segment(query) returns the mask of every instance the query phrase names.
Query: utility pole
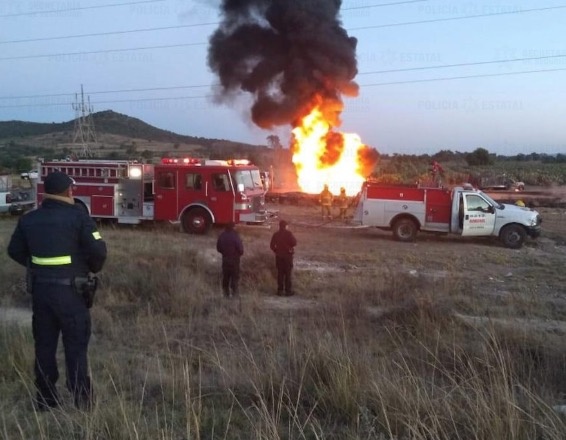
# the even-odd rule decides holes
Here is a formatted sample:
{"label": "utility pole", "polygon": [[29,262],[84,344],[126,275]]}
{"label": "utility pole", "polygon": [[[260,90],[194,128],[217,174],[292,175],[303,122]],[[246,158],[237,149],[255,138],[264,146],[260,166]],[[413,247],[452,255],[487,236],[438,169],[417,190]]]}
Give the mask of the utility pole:
{"label": "utility pole", "polygon": [[83,88],[82,83],[81,85],[80,102],[78,95],[75,93],[75,102],[71,105],[75,111],[75,118],[74,129],[73,144],[79,144],[83,147],[79,157],[90,158],[95,156],[94,152],[90,149],[91,144],[97,145],[96,135],[92,115],[93,108],[90,103],[90,97],[87,97],[87,103],[85,103]]}

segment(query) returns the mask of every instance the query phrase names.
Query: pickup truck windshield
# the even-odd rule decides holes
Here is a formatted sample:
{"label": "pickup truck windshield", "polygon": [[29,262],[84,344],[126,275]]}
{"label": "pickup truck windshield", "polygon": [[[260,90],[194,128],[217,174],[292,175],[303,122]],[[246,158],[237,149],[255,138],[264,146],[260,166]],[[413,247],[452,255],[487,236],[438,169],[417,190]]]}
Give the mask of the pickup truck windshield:
{"label": "pickup truck windshield", "polygon": [[233,177],[235,184],[235,188],[239,184],[243,184],[245,190],[250,190],[263,189],[262,183],[259,170],[241,170],[233,173]]}

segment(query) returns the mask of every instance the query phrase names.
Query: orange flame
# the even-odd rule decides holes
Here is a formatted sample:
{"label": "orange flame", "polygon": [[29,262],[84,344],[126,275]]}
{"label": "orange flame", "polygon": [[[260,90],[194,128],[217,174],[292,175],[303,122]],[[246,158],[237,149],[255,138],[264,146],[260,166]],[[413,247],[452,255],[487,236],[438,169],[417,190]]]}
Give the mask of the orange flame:
{"label": "orange flame", "polygon": [[293,136],[293,155],[292,160],[295,165],[298,177],[298,183],[302,191],[313,194],[321,192],[326,183],[333,195],[339,195],[341,186],[345,188],[347,196],[352,196],[357,194],[366,178],[363,174],[364,167],[361,154],[362,150],[366,148],[357,134],[332,131],[332,126],[325,118],[320,105],[316,105],[311,112],[300,120],[300,124],[292,130]]}

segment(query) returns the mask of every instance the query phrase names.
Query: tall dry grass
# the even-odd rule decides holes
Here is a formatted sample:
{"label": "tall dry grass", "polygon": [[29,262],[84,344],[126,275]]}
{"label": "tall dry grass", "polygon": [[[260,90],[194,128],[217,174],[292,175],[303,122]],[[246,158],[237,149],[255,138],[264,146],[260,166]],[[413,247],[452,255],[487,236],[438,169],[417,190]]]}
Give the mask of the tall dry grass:
{"label": "tall dry grass", "polygon": [[[564,439],[566,419],[552,407],[564,397],[565,343],[562,335],[499,324],[496,320],[477,321],[462,319],[462,315],[483,314],[490,302],[461,275],[441,276],[430,270],[427,259],[408,252],[395,257],[391,248],[382,251],[399,260],[385,261],[382,253],[361,249],[369,242],[358,233],[349,234],[353,252],[339,250],[345,243],[340,235],[324,236],[324,232],[296,229],[299,244],[294,281],[299,297],[275,298],[273,258],[268,247],[270,230],[242,230],[246,251],[242,264],[241,299],[227,301],[220,295],[219,275],[220,261],[214,249],[215,236],[195,237],[181,234],[172,228],[150,230],[102,228],[111,253],[101,278],[102,286],[93,309],[93,339],[89,355],[97,398],[95,408],[88,414],[73,409],[71,397],[59,386],[64,400],[62,410],[37,414],[33,408],[33,345],[28,322],[0,324],[0,439],[473,439]],[[3,304],[25,304],[24,295],[17,287],[23,272],[2,256]],[[458,260],[447,259],[446,272],[462,273]],[[527,300],[522,296],[509,308],[525,312]],[[547,307],[541,297],[537,313],[542,314]]]}

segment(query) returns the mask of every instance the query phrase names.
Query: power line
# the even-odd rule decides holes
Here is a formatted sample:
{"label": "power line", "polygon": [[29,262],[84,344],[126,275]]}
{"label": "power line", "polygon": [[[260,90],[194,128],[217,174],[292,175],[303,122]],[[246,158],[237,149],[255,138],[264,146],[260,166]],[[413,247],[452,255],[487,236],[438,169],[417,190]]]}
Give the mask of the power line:
{"label": "power line", "polygon": [[0,41],[0,44],[10,44],[57,40],[81,38],[124,34],[146,32],[166,30],[187,28],[213,25],[217,25],[220,23],[211,22],[213,23],[201,23],[182,25],[168,26],[164,27],[136,29],[128,30],[105,32],[85,34],[70,35],[64,36],[47,37],[19,40]]}
{"label": "power line", "polygon": [[66,56],[85,55],[105,53],[122,52],[132,51],[137,50],[143,50],[158,49],[182,47],[205,45],[208,43],[203,42],[201,43],[183,43],[167,45],[154,46],[138,47],[134,48],[112,49],[101,50],[93,51],[71,52],[63,53],[45,54],[31,55],[26,55],[11,57],[1,57],[0,61],[25,59],[42,58],[57,57]]}
{"label": "power line", "polygon": [[562,9],[566,8],[566,5],[560,5],[558,6],[528,9],[513,11],[508,11],[473,15],[456,17],[439,18],[435,19],[395,23],[378,25],[366,26],[348,29],[348,31],[364,30],[369,29],[383,28],[392,27],[413,25],[418,24],[422,24],[461,20],[497,16],[544,11]]}
{"label": "power line", "polygon": [[566,53],[564,54],[552,55],[536,57],[530,57],[496,60],[462,63],[449,64],[433,66],[425,66],[409,68],[383,70],[357,73],[360,75],[379,74],[388,73],[395,73],[411,71],[429,70],[449,68],[471,66],[484,65],[525,61],[532,61],[545,59],[560,58],[566,57]]}
{"label": "power line", "polygon": [[[444,77],[398,81],[368,84],[363,84],[359,86],[362,88],[392,85],[398,85],[418,83],[434,82],[456,80],[491,77],[501,77],[505,76],[529,74],[551,72],[566,71],[566,68],[558,68],[554,69],[547,69],[533,70],[514,72],[509,72],[460,76]],[[90,103],[92,104],[106,104],[132,102],[157,101],[212,98],[214,95],[202,95],[200,96],[166,97],[148,98],[143,98],[118,100],[96,101]],[[0,106],[0,108],[17,108],[34,106],[35,107],[43,107],[52,106],[69,105],[71,102],[63,102],[59,103],[43,103],[7,105]],[[172,89],[177,87],[170,87]]]}
{"label": "power line", "polygon": [[[70,39],[135,33],[177,29],[217,25],[221,24],[218,22],[209,22],[205,23],[200,23],[150,28],[145,28],[126,30],[61,36],[16,40],[0,41],[0,44],[13,44],[43,41],[48,41]],[[566,8],[566,5],[511,11],[471,15],[467,16],[441,18],[425,20],[375,25],[348,29],[348,31],[382,28],[441,22],[497,16],[523,13],[538,12]],[[376,7],[397,5],[411,3],[423,2],[429,0],[412,0],[402,2],[360,6],[342,9],[345,10],[364,9]],[[135,50],[138,48],[133,48],[130,50]]]}
{"label": "power line", "polygon": [[[119,100],[97,101],[91,101],[91,105],[100,104],[123,103],[132,102],[157,101],[179,100],[192,99],[197,99],[212,98],[214,95],[204,95],[200,96],[186,96],[168,97],[146,98],[129,99]],[[70,105],[72,103],[70,102],[45,103],[33,104],[34,107],[64,106]],[[14,105],[0,106],[0,108],[14,108],[29,107],[29,104],[20,104]]]}
{"label": "power line", "polygon": [[[113,35],[117,35],[133,33],[178,29],[216,25],[221,24],[218,22],[211,22],[207,23],[198,23],[183,25],[167,26],[163,27],[147,28],[105,32],[84,34],[36,38],[29,39],[15,40],[0,41],[0,44],[13,44],[34,42],[59,40],[80,38]],[[408,4],[424,2],[429,0],[409,0],[405,1],[381,4],[359,6],[347,8],[343,8],[342,10],[352,10],[372,8]],[[157,0],[161,2],[165,0]]]}
{"label": "power line", "polygon": [[378,7],[393,6],[397,5],[410,4],[424,2],[429,1],[427,0],[408,0],[406,1],[396,2],[371,5],[357,6],[353,7],[343,8],[340,9],[341,11],[354,10],[372,8]]}
{"label": "power line", "polygon": [[154,3],[163,2],[167,0],[142,0],[140,1],[136,1],[125,3],[120,3],[88,6],[69,8],[64,9],[42,10],[31,12],[25,12],[9,14],[0,15],[0,18],[42,14],[66,12],[82,10],[97,9],[113,7],[126,6],[141,4]]}
{"label": "power line", "polygon": [[[180,89],[197,88],[211,87],[210,83],[206,85],[192,85],[174,86],[162,87],[146,88],[130,89],[112,90],[100,91],[88,92],[88,95],[119,93],[139,92],[146,91],[176,90]],[[60,93],[56,94],[27,95],[19,96],[0,96],[0,99],[21,99],[42,98],[55,97],[74,96],[76,93]]]}
{"label": "power line", "polygon": [[[0,41],[0,44],[11,44],[58,40],[80,38],[124,34],[168,30],[215,25],[219,25],[219,22],[211,22],[209,23],[199,23],[161,27],[136,29],[95,33],[61,36],[16,40]],[[344,8],[341,10],[353,10],[398,5],[425,2],[429,0],[409,0],[407,1],[397,2],[382,4],[358,6],[356,7]],[[165,0],[157,0],[161,2]]]}
{"label": "power line", "polygon": [[[362,72],[358,73],[358,75],[393,73],[450,68],[480,65],[484,65],[515,62],[526,61],[533,61],[546,59],[565,58],[566,54],[561,54],[557,55],[553,55],[534,57],[528,57],[496,60],[449,64],[433,66],[423,66],[410,68],[382,70],[378,71]],[[105,90],[89,92],[89,95],[139,92],[154,91],[173,90],[197,88],[202,88],[218,86],[219,84],[204,84],[202,85],[188,85],[129,89]],[[0,96],[0,99],[21,99],[42,98],[74,96],[74,93],[60,93],[58,94],[24,95],[22,96]]]}
{"label": "power line", "polygon": [[[541,8],[526,9],[515,11],[497,12],[485,14],[468,15],[460,17],[437,18],[430,20],[413,21],[398,23],[393,23],[370,26],[366,26],[347,29],[350,31],[412,25],[418,24],[433,23],[458,20],[463,20],[504,15],[546,11],[566,8],[566,5]],[[191,46],[200,46],[208,44],[204,43],[176,44],[156,46],[134,47],[122,49],[108,49],[95,51],[77,52],[71,52],[51,54],[22,55],[11,57],[1,57],[0,61],[31,59],[36,58],[44,58],[75,55],[85,55],[101,53],[124,52],[138,50],[163,49],[167,48]],[[108,35],[123,34],[139,32],[147,32],[161,30],[214,25],[218,23],[196,23],[188,25],[169,26],[156,28],[133,29],[124,31],[104,32],[90,34],[72,35],[53,37],[38,38],[26,40],[16,40],[0,42],[0,44],[56,40]],[[380,4],[382,5],[359,6],[358,9],[363,8],[379,6],[387,6],[391,4]],[[424,1],[428,0],[412,0],[411,2]],[[151,0],[154,1],[164,1],[162,0]],[[399,4],[406,2],[394,3]]]}
{"label": "power line", "polygon": [[512,72],[499,73],[485,74],[481,74],[465,76],[442,77],[438,78],[421,79],[401,81],[386,82],[380,83],[368,84],[360,85],[360,87],[370,87],[390,85],[395,85],[430,82],[444,81],[466,79],[476,78],[495,77],[528,74],[548,72],[566,71],[566,68],[558,68],[554,69],[548,69]]}

